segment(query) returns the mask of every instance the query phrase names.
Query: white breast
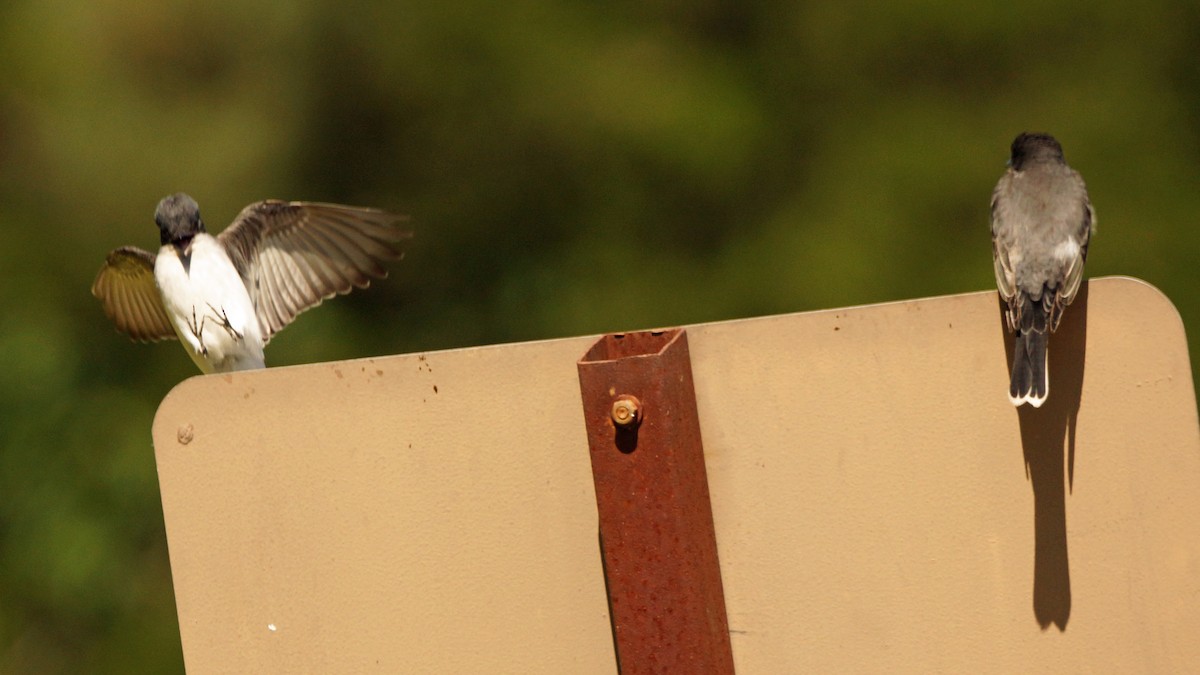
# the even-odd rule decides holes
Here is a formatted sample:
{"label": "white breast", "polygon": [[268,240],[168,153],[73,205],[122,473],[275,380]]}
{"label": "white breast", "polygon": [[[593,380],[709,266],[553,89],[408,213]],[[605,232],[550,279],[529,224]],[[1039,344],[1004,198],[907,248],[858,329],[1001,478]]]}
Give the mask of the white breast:
{"label": "white breast", "polygon": [[223,372],[264,367],[263,340],[252,302],[241,278],[219,242],[208,234],[199,234],[192,240],[186,265],[170,243],[160,249],[155,265],[155,277],[165,308],[178,336],[193,359],[204,373]]}

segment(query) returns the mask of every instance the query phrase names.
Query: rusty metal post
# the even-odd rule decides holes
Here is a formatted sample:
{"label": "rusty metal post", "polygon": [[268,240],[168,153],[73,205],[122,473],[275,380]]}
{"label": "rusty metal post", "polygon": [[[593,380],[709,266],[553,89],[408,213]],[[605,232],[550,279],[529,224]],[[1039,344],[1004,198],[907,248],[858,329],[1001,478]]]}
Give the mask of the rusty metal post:
{"label": "rusty metal post", "polygon": [[624,675],[643,673],[734,673],[733,662],[686,332],[680,329],[604,336],[577,362],[596,492],[601,545],[619,670]]}

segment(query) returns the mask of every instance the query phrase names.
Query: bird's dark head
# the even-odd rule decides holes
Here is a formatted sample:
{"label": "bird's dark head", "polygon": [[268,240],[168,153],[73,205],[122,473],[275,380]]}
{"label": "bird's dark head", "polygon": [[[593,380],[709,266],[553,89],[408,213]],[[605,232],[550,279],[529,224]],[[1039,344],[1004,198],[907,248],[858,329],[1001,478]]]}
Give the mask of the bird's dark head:
{"label": "bird's dark head", "polygon": [[180,247],[185,247],[197,233],[205,232],[205,227],[200,215],[198,205],[191,197],[183,193],[176,193],[161,200],[156,208],[155,221],[160,230],[160,241],[163,246],[170,243]]}
{"label": "bird's dark head", "polygon": [[1014,139],[1011,148],[1011,155],[1008,165],[1015,170],[1020,170],[1028,164],[1036,162],[1057,162],[1061,163],[1065,161],[1061,145],[1055,138],[1048,134],[1040,133],[1022,133]]}

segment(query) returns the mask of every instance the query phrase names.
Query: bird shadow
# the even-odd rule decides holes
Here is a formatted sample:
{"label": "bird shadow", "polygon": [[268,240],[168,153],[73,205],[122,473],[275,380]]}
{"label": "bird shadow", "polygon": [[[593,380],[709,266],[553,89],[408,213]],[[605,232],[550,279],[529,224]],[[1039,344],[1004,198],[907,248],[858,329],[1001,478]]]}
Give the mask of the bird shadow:
{"label": "bird shadow", "polygon": [[[1088,283],[1084,280],[1075,299],[1064,315],[1061,324],[1049,341],[1049,376],[1050,388],[1047,399],[1040,409],[1025,404],[1016,409],[1020,430],[1025,470],[1033,490],[1035,522],[1035,542],[1033,604],[1035,618],[1043,631],[1053,624],[1061,631],[1065,631],[1071,612],[1071,596],[1065,501],[1068,490],[1073,491],[1076,450],[1076,424],[1080,403],[1084,373],[1088,303]],[[1001,317],[1000,326],[1009,365],[1013,357],[1013,341],[1003,322],[1004,302],[1000,300]],[[1064,444],[1066,449],[1066,478],[1064,482]]]}

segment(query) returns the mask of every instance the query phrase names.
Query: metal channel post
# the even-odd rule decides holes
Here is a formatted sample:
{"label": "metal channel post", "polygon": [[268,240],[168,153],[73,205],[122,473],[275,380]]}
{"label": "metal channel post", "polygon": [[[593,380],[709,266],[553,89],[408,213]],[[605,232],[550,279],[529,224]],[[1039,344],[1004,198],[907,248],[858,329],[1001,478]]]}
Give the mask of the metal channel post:
{"label": "metal channel post", "polygon": [[734,673],[733,663],[686,331],[674,330],[605,335],[577,362],[598,506],[600,538],[618,665],[622,675],[645,673]]}

